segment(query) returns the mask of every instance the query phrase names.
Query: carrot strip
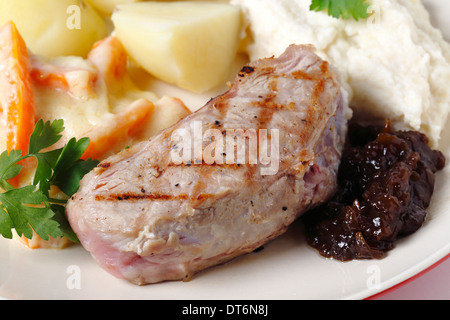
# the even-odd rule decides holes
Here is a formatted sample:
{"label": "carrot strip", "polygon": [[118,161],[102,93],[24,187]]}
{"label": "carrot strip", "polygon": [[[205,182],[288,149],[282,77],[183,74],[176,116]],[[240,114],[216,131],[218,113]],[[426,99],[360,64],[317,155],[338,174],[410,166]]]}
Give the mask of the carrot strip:
{"label": "carrot strip", "polygon": [[96,127],[85,135],[91,139],[91,141],[82,158],[83,160],[90,158],[98,160],[104,159],[105,157],[118,151],[119,148],[122,148],[134,138],[139,138],[139,135],[144,132],[149,119],[153,113],[155,108],[153,103],[144,99],[142,99],[137,101],[124,111],[113,116],[112,123],[111,123],[105,127]]}
{"label": "carrot strip", "polygon": [[[23,155],[28,152],[28,144],[36,122],[35,109],[29,66],[30,63],[26,45],[19,32],[13,22],[8,22],[0,28],[0,71],[0,103],[6,124],[6,146],[8,151],[15,150],[22,150]],[[17,184],[19,178],[15,177],[10,183]]]}
{"label": "carrot strip", "polygon": [[32,239],[28,239],[24,236],[20,237],[17,237],[17,240],[22,244],[30,249],[51,248],[55,248],[62,249],[70,246],[74,243],[65,237],[57,238],[52,238],[50,237],[48,241],[46,241],[41,238],[33,231],[33,235]]}
{"label": "carrot strip", "polygon": [[41,70],[37,68],[33,68],[31,71],[31,76],[32,80],[41,85],[50,87],[63,89],[68,91],[69,89],[69,84],[66,78],[64,73],[45,73]]}
{"label": "carrot strip", "polygon": [[[115,114],[111,120],[112,122],[104,127],[92,129],[86,136],[90,138],[91,142],[82,158],[85,159],[89,158],[101,160],[108,155],[116,152],[144,132],[150,118],[154,111],[155,107],[153,103],[144,99],[136,101],[132,104],[124,111]],[[111,36],[97,42],[93,47],[88,56],[88,60],[96,66],[99,72],[99,77],[103,79],[107,85],[108,91],[111,94],[122,91],[124,83],[127,79],[127,66],[128,56],[123,46],[119,40],[113,36]]]}
{"label": "carrot strip", "polygon": [[[32,59],[31,62],[32,66],[30,72],[30,76],[32,80],[32,83],[40,87],[42,86],[54,89],[60,89],[67,92],[77,98],[81,97],[86,98],[95,95],[94,91],[98,75],[94,68],[90,69],[88,64],[84,67],[76,68],[66,66],[62,67],[49,63],[43,62],[38,59]],[[80,73],[83,73],[83,77],[88,73],[88,77],[81,82],[79,78]]]}
{"label": "carrot strip", "polygon": [[105,80],[109,87],[112,83],[110,82],[116,82],[127,76],[127,66],[128,56],[121,42],[113,35],[95,43],[88,56],[88,60],[92,62],[98,69],[102,78]]}

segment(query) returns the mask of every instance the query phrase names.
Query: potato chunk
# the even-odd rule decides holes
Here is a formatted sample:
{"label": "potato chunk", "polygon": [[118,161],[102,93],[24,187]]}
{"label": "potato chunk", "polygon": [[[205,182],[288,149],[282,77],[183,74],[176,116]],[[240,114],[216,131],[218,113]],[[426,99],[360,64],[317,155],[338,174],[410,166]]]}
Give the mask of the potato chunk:
{"label": "potato chunk", "polygon": [[114,10],[116,6],[120,4],[133,3],[137,2],[142,0],[87,0],[94,8],[103,14],[110,15]]}
{"label": "potato chunk", "polygon": [[86,56],[94,43],[107,35],[104,21],[94,9],[84,1],[80,0],[0,0],[0,26],[12,19],[27,44],[28,47],[33,53],[52,57],[72,55]]}
{"label": "potato chunk", "polygon": [[239,45],[241,20],[240,9],[227,3],[217,3],[187,1],[179,2],[155,2],[151,1],[131,4],[119,5],[111,17],[115,27],[115,35],[121,40],[129,54],[141,67],[158,78],[167,82],[196,93],[202,93],[226,82]]}

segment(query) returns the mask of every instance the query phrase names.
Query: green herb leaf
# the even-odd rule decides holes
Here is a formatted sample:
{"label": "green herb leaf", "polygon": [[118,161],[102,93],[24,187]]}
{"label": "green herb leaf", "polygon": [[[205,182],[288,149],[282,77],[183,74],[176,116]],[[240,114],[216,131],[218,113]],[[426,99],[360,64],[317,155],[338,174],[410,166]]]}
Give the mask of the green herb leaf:
{"label": "green herb leaf", "polygon": [[84,161],[80,159],[89,144],[89,138],[84,138],[77,141],[73,137],[62,150],[60,155],[54,167],[54,171],[53,184],[59,187],[67,196],[71,197],[79,188],[79,184],[84,175],[91,171],[99,162],[89,159]]}
{"label": "green herb leaf", "polygon": [[29,147],[29,157],[35,157],[37,161],[37,166],[34,178],[33,184],[38,185],[40,189],[47,197],[51,186],[50,181],[53,174],[53,167],[55,166],[56,162],[60,155],[61,151],[60,149],[42,153],[40,152],[43,150],[50,147],[60,140],[62,136],[60,134],[64,129],[64,120],[56,120],[51,123],[48,120],[45,124],[41,118],[36,124],[35,128],[30,138]]}
{"label": "green herb leaf", "polygon": [[360,19],[364,19],[368,17],[368,11],[369,5],[366,0],[312,0],[310,8],[311,11],[327,11],[329,15],[335,18],[339,18],[348,19],[353,17],[357,22]]}
{"label": "green herb leaf", "polygon": [[49,147],[53,145],[61,139],[62,135],[59,134],[64,131],[64,122],[62,119],[56,120],[51,123],[48,120],[45,124],[41,118],[36,124],[33,132],[30,138],[29,145],[29,154],[37,154],[44,149]]}
{"label": "green herb leaf", "polygon": [[[12,229],[15,229],[18,235],[31,239],[33,235],[33,230],[44,240],[65,236],[74,242],[79,242],[65,216],[65,200],[50,199],[48,194],[53,186],[57,186],[68,198],[78,191],[80,182],[84,175],[93,169],[100,162],[89,159],[85,161],[81,159],[90,142],[88,138],[83,138],[78,141],[73,137],[63,148],[50,151],[44,151],[59,141],[64,128],[64,120],[56,120],[51,123],[39,120],[30,138],[28,154],[23,157],[21,150],[5,151],[0,156],[0,187],[6,192],[0,193],[0,234],[6,238],[12,239]],[[38,161],[32,185],[16,189],[6,181],[21,173],[22,167],[19,162],[29,157],[33,157]]]}
{"label": "green herb leaf", "polygon": [[3,190],[8,191],[14,188],[6,181],[15,177],[19,174],[22,169],[22,165],[16,164],[22,159],[21,155],[21,151],[12,150],[11,152],[5,151],[0,155],[0,186]]}
{"label": "green herb leaf", "polygon": [[0,234],[4,237],[8,239],[12,239],[13,235],[11,230],[14,228],[14,224],[7,212],[5,207],[0,203]]}
{"label": "green herb leaf", "polygon": [[[44,240],[48,240],[49,236],[57,238],[63,235],[57,222],[51,219],[55,213],[49,208],[48,199],[43,193],[38,190],[33,185],[11,190],[4,193],[0,193],[0,201],[10,219],[6,225],[13,225],[19,237],[23,235],[30,240],[33,234],[32,229]],[[1,232],[7,238],[11,236],[10,232],[7,233]]]}
{"label": "green herb leaf", "polygon": [[79,239],[78,238],[71,228],[71,227],[66,218],[65,213],[65,207],[62,205],[51,204],[51,208],[55,215],[54,214],[53,220],[57,221],[59,224],[59,228],[64,236],[70,240],[75,243],[79,243]]}
{"label": "green herb leaf", "polygon": [[68,197],[70,197],[77,192],[80,186],[80,182],[83,177],[94,168],[98,165],[98,162],[91,159],[86,160],[80,160],[76,162],[69,168],[63,170],[59,170],[55,178],[54,184],[60,188]]}
{"label": "green herb leaf", "polygon": [[39,190],[41,190],[48,197],[51,186],[51,182],[55,165],[57,161],[60,156],[62,148],[48,152],[29,155],[37,159],[37,166],[33,182],[34,185],[39,186]]}

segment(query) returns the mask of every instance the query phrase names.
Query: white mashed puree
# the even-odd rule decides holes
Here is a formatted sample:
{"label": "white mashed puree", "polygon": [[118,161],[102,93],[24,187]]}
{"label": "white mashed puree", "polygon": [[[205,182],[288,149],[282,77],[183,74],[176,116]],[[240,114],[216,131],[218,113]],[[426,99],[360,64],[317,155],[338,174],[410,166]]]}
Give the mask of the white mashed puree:
{"label": "white mashed puree", "polygon": [[248,24],[251,38],[246,48],[252,60],[281,54],[291,43],[304,44],[313,44],[321,57],[327,60],[340,71],[344,87],[348,93],[348,99],[356,117],[360,119],[391,119],[397,128],[423,131],[430,139],[432,146],[437,146],[450,109],[450,45],[444,40],[440,31],[431,25],[429,15],[420,0],[370,0],[372,16],[359,21],[338,19],[329,16],[324,12],[313,12],[308,9],[312,0],[231,0],[231,3],[241,6]]}

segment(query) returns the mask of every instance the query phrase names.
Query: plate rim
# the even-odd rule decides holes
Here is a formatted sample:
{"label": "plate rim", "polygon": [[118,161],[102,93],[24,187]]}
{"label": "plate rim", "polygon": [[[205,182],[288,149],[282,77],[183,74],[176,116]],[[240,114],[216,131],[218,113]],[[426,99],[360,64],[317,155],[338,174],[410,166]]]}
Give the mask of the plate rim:
{"label": "plate rim", "polygon": [[384,289],[379,292],[365,298],[362,299],[364,300],[376,300],[388,294],[393,292],[402,287],[420,278],[431,271],[446,261],[450,259],[450,253],[447,254],[447,255],[432,264],[416,274],[415,274],[403,281],[396,284],[391,287]]}

